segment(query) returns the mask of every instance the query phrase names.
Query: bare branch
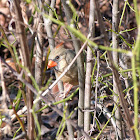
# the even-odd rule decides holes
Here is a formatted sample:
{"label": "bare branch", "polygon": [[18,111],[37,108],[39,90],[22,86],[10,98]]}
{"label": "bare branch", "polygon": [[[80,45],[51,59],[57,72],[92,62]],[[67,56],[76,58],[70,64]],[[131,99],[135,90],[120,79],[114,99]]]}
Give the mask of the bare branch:
{"label": "bare branch", "polygon": [[[87,49],[87,53],[86,68],[86,72],[85,85],[85,89],[84,104],[84,108],[85,110],[89,110],[91,106],[91,78],[93,65],[93,61],[88,61],[92,59],[93,55],[91,48],[88,45]],[[95,26],[94,22],[95,18],[94,12],[95,14],[95,6],[93,0],[90,0],[90,6],[89,21],[89,39],[94,37],[95,33]],[[90,125],[91,121],[90,116],[91,116],[90,112],[86,111],[84,113],[84,129],[87,133],[90,129]]]}
{"label": "bare branch", "polygon": [[[22,52],[23,60],[25,67],[27,67],[31,72],[31,64],[30,60],[29,49],[27,43],[27,39],[24,26],[22,25],[17,21],[19,21],[23,22],[23,19],[20,6],[18,0],[14,0],[14,4],[15,12],[17,18],[16,27],[17,32],[18,30],[20,42]],[[34,120],[32,114],[30,110],[32,109],[33,103],[33,94],[29,88],[27,88],[27,91],[26,96],[28,100],[27,101],[27,106],[28,110],[27,108],[28,113],[27,118],[28,122],[27,127],[28,125],[28,136],[30,140],[34,139]],[[31,83],[31,79],[26,75],[26,80],[30,83]]]}

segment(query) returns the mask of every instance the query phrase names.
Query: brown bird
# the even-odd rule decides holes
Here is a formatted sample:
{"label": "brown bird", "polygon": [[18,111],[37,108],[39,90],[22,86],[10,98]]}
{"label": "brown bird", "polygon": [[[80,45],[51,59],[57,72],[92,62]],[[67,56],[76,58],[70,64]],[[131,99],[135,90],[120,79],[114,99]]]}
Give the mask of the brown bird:
{"label": "brown bird", "polygon": [[[57,76],[60,76],[62,73],[67,67],[73,59],[75,56],[75,52],[72,50],[64,48],[64,47],[63,43],[60,43],[59,45],[54,48],[51,52],[49,56],[48,67],[48,68],[52,68],[53,67],[55,72]],[[64,83],[68,83],[75,86],[76,85],[78,85],[78,75],[77,64],[76,61],[68,71],[61,79],[63,82]]]}

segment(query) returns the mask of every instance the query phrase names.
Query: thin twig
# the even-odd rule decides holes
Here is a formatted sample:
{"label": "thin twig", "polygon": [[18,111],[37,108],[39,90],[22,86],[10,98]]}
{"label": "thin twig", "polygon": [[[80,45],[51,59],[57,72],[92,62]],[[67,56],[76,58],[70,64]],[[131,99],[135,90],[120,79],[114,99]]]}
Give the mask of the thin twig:
{"label": "thin twig", "polygon": [[95,94],[95,107],[94,116],[93,123],[93,127],[95,127],[95,121],[97,109],[97,100],[98,100],[97,96],[99,83],[98,81],[99,75],[100,62],[99,59],[99,51],[97,51],[97,68],[96,81]]}

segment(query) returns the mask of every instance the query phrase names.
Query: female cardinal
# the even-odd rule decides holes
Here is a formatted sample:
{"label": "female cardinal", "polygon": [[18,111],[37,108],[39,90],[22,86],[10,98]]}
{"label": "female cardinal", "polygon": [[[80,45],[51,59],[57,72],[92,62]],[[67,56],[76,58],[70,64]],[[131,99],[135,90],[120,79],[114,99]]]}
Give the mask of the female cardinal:
{"label": "female cardinal", "polygon": [[[60,76],[61,74],[70,63],[73,59],[75,56],[75,55],[74,51],[69,49],[65,49],[63,43],[60,44],[52,50],[49,56],[48,67],[48,68],[52,68],[53,67],[55,72],[57,76]],[[77,63],[75,62],[69,70],[61,79],[63,82],[64,83],[68,83],[72,85],[78,85],[78,76]]]}

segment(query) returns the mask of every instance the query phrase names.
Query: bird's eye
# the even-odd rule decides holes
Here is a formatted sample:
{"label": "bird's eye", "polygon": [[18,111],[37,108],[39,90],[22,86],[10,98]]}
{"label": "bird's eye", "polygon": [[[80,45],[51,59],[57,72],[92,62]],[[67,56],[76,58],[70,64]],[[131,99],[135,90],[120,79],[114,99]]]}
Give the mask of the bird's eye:
{"label": "bird's eye", "polygon": [[58,60],[59,58],[59,56],[56,56],[55,59]]}

